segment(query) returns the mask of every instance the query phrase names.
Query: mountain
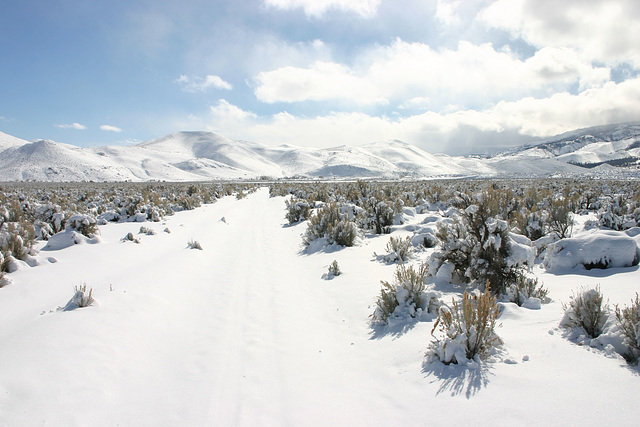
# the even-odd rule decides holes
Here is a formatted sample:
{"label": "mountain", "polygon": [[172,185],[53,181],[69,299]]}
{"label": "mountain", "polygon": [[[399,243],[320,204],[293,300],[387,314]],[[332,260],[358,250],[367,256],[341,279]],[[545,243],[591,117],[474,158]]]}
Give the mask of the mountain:
{"label": "mountain", "polygon": [[150,180],[189,181],[223,179],[249,179],[262,177],[283,178],[287,177],[310,178],[384,178],[505,177],[579,176],[584,174],[606,176],[636,173],[640,159],[640,121],[614,125],[601,126],[573,131],[548,139],[537,145],[516,147],[491,156],[473,156],[459,157],[428,153],[413,145],[397,140],[375,142],[360,147],[342,146],[320,149],[287,145],[269,146],[261,143],[235,140],[210,132],[179,132],[132,146],[118,146],[82,148],[47,140],[25,141],[0,132],[0,181],[124,181],[146,181]]}
{"label": "mountain", "polygon": [[554,159],[561,162],[586,168],[592,168],[600,165],[607,164],[614,166],[635,166],[639,164],[640,156],[640,121],[593,127],[571,131],[548,139],[534,146],[517,147],[506,152],[501,153],[493,157],[494,159],[509,160],[516,158],[543,159]]}

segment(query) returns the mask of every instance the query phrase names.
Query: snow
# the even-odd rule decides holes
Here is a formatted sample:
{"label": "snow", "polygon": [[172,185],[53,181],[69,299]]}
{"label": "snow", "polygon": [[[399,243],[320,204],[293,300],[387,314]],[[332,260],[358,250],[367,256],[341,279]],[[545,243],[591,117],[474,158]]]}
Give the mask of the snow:
{"label": "snow", "polygon": [[[425,362],[425,353],[431,338],[432,321],[411,321],[392,327],[371,327],[370,318],[382,280],[391,280],[396,266],[376,262],[371,253],[383,253],[390,235],[364,236],[359,246],[304,252],[301,237],[307,224],[287,225],[284,197],[269,198],[267,188],[239,200],[230,196],[192,211],[181,211],[161,222],[146,224],[156,235],[138,234],[140,224],[127,222],[100,226],[100,244],[61,245],[39,253],[40,265],[21,268],[10,274],[11,284],[0,289],[0,425],[103,426],[175,425],[298,426],[337,425],[365,426],[402,425],[636,425],[640,412],[637,400],[640,377],[617,353],[571,341],[559,324],[563,316],[562,306],[579,287],[599,285],[611,304],[627,304],[635,294],[640,273],[637,267],[618,267],[605,270],[576,268],[547,271],[538,263],[532,271],[548,289],[552,302],[534,310],[503,302],[498,334],[505,344],[488,359],[461,366]],[[58,312],[74,295],[74,287],[86,283],[96,301],[88,307]],[[445,283],[433,285],[447,303],[464,290]],[[343,273],[329,281],[322,278],[333,259],[338,262]],[[129,231],[141,240],[139,245],[120,241]],[[433,213],[405,217],[417,226]],[[191,239],[201,242],[203,251],[188,250],[185,245]],[[430,250],[424,250],[412,264],[424,259]],[[600,233],[610,242],[618,242],[612,235]]]}
{"label": "snow", "polygon": [[549,245],[546,252],[544,263],[548,270],[554,271],[574,268],[578,266],[589,269],[596,268],[629,267],[638,265],[638,247],[636,241],[625,232],[598,230],[594,232],[583,232],[571,238],[563,239]]}
{"label": "snow", "polygon": [[[595,163],[617,159],[637,157],[639,152],[640,126],[637,121],[612,126],[579,130],[533,147],[528,146],[513,148],[507,152],[487,157],[432,155],[411,144],[395,140],[371,143],[358,147],[344,146],[321,149],[291,146],[270,146],[262,143],[234,140],[211,132],[195,131],[178,132],[153,140],[130,146],[91,147],[82,148],[47,140],[28,142],[0,132],[0,181],[141,181],[159,180],[174,181],[199,181],[215,179],[243,179],[297,177],[308,178],[389,178],[496,177],[543,177],[552,175],[575,176],[585,175],[610,176],[614,172],[604,167],[587,169],[566,162]],[[616,168],[617,172],[632,173],[632,169]]]}

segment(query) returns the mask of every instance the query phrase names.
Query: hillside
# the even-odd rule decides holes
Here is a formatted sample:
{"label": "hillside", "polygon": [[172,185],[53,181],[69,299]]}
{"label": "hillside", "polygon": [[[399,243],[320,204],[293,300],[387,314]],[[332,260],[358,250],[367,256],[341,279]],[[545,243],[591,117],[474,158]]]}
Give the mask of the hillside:
{"label": "hillside", "polygon": [[46,140],[29,142],[0,132],[0,181],[121,181],[125,180],[140,181],[156,180],[179,181],[197,181],[217,179],[253,179],[262,177],[281,178],[380,178],[493,177],[529,177],[593,175],[606,176],[636,173],[640,157],[640,121],[572,131],[546,140],[539,145],[518,147],[490,156],[460,157],[428,153],[413,145],[397,140],[375,142],[360,147],[342,146],[325,149],[290,146],[270,146],[260,143],[235,140],[213,133],[197,131],[179,132],[132,146],[119,146],[82,148]]}

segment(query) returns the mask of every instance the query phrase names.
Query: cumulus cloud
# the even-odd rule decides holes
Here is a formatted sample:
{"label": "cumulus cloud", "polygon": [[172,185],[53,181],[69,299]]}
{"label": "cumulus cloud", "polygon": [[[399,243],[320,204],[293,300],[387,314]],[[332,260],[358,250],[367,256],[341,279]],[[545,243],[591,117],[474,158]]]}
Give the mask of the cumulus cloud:
{"label": "cumulus cloud", "polygon": [[498,51],[489,43],[477,45],[466,41],[460,42],[456,49],[432,49],[428,44],[398,39],[388,46],[377,46],[360,55],[356,60],[357,65],[351,68],[337,63],[317,61],[308,67],[284,67],[258,74],[255,94],[262,102],[294,102],[326,100],[340,100],[362,105],[391,103],[395,101],[407,107],[406,99],[431,99],[433,108],[440,108],[451,103],[469,106],[482,105],[506,99],[513,100],[526,96],[544,96],[551,90],[566,90],[577,85],[581,89],[600,86],[610,79],[609,67],[596,66],[569,48],[546,47],[539,50],[534,56],[523,60],[508,51]]}
{"label": "cumulus cloud", "polygon": [[208,75],[204,78],[198,77],[192,77],[185,75],[181,75],[176,81],[181,87],[183,91],[192,93],[199,92],[203,92],[209,89],[219,89],[230,90],[232,89],[232,85],[216,75]]}
{"label": "cumulus cloud", "polygon": [[305,68],[287,66],[273,71],[260,73],[257,78],[258,86],[255,91],[256,98],[266,103],[334,100],[345,100],[359,104],[367,104],[386,103],[386,99],[379,94],[375,86],[365,78],[357,76],[345,66],[334,63],[317,61],[311,67]]}
{"label": "cumulus cloud", "polygon": [[117,133],[122,132],[122,129],[118,127],[110,125],[108,125],[104,124],[106,125],[101,125],[99,128],[104,131],[116,132]]}
{"label": "cumulus cloud", "polygon": [[87,127],[79,123],[75,122],[71,124],[56,124],[55,126],[62,129],[68,129],[83,130],[87,129]]}
{"label": "cumulus cloud", "polygon": [[374,17],[381,0],[264,0],[265,5],[279,9],[289,10],[293,9],[302,8],[308,17],[320,17],[329,10],[333,9],[356,13],[356,14],[366,18]]}
{"label": "cumulus cloud", "polygon": [[490,27],[508,31],[512,36],[520,38],[537,47],[558,46],[574,48],[592,60],[609,63],[630,63],[640,68],[640,28],[637,24],[640,20],[640,3],[635,0],[592,0],[588,2],[581,0],[564,0],[560,2],[553,0],[497,0],[478,15],[479,21]]}

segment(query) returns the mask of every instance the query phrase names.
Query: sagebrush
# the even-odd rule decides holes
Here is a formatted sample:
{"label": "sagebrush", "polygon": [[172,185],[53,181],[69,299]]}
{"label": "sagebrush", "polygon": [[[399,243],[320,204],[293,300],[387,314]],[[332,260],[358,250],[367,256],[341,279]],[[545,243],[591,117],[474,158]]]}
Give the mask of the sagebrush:
{"label": "sagebrush", "polygon": [[588,289],[582,288],[571,296],[570,301],[562,304],[565,314],[561,322],[562,326],[573,327],[581,327],[589,337],[595,338],[602,334],[608,315],[608,307],[598,285],[594,288]]}
{"label": "sagebrush", "polygon": [[[457,364],[464,363],[470,360],[474,360],[487,354],[495,347],[503,343],[495,331],[500,311],[496,297],[491,292],[488,282],[484,292],[471,294],[465,291],[462,300],[457,302],[453,298],[451,307],[442,306],[431,333],[435,340],[430,343],[427,353],[427,358],[431,361],[440,361],[445,364]],[[438,336],[434,334],[437,330]]]}
{"label": "sagebrush", "polygon": [[409,317],[416,317],[424,313],[432,313],[436,311],[439,306],[439,301],[435,292],[425,292],[427,271],[427,268],[425,264],[420,265],[417,269],[412,266],[405,266],[401,264],[396,268],[393,282],[381,281],[382,288],[376,302],[376,308],[371,316],[374,322],[382,323],[386,323],[391,319],[401,319]]}
{"label": "sagebrush", "polygon": [[624,344],[628,347],[628,352],[623,356],[631,363],[637,364],[640,357],[640,299],[637,293],[636,294],[635,300],[632,301],[630,306],[621,308],[616,304],[615,309],[615,316],[617,321],[624,336]]}

